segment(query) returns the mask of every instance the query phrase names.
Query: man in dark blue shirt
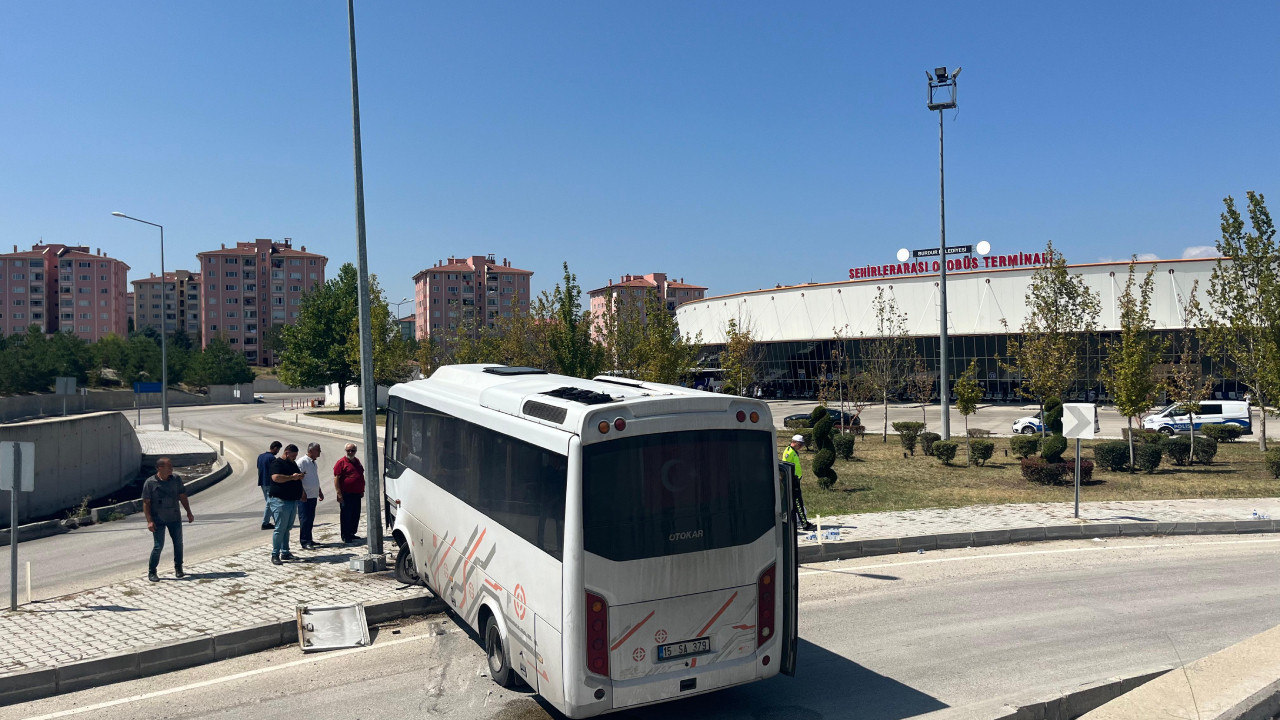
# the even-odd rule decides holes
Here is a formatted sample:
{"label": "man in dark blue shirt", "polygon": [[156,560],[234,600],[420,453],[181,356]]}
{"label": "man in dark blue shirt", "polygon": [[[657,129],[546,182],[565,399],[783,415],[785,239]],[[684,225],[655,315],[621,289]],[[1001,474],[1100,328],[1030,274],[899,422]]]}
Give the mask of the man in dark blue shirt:
{"label": "man in dark blue shirt", "polygon": [[269,445],[270,450],[258,456],[257,461],[258,484],[263,494],[265,507],[261,530],[274,530],[273,518],[270,506],[270,497],[269,492],[272,485],[272,479],[269,471],[270,465],[276,459],[282,445],[279,441],[274,441]]}

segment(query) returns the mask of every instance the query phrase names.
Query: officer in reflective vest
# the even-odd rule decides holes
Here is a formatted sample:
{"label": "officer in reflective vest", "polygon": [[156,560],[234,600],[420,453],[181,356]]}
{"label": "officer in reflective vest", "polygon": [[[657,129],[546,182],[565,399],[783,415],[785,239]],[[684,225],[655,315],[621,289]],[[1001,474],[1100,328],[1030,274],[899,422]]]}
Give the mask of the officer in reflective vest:
{"label": "officer in reflective vest", "polygon": [[816,525],[808,521],[801,494],[800,478],[803,472],[798,451],[805,443],[804,436],[797,434],[792,437],[788,447],[783,450],[782,462],[791,464],[793,468],[792,477],[792,484],[797,525],[805,531],[812,531],[816,529]]}

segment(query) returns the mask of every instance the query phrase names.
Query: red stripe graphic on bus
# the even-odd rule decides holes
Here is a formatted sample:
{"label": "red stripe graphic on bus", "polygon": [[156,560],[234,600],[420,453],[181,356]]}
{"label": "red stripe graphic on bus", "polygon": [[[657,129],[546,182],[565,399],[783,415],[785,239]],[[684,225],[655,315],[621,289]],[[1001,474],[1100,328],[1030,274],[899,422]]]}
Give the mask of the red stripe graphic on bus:
{"label": "red stripe graphic on bus", "polygon": [[484,581],[489,587],[498,592],[502,592],[503,588],[498,584],[492,581],[485,577]]}
{"label": "red stripe graphic on bus", "polygon": [[652,610],[651,612],[617,641],[610,649],[610,651],[615,651],[627,640],[657,612]]}
{"label": "red stripe graphic on bus", "polygon": [[723,613],[736,598],[738,594],[736,590],[724,604],[706,624],[696,635],[701,637]]}
{"label": "red stripe graphic on bus", "polygon": [[[438,577],[444,563],[447,559],[447,552],[442,554],[440,562],[437,566],[434,574]],[[456,536],[450,543],[449,547],[451,550],[456,540]]]}

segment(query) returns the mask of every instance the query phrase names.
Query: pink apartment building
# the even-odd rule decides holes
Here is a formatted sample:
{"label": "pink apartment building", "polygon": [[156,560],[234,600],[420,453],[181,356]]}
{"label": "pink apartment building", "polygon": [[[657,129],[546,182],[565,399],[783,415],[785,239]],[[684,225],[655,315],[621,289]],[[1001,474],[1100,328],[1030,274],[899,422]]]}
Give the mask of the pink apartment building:
{"label": "pink apartment building", "polygon": [[290,237],[278,242],[267,239],[257,239],[252,242],[239,242],[233,247],[198,253],[201,281],[199,304],[201,346],[205,347],[211,338],[222,337],[234,348],[243,352],[250,363],[264,366],[273,364],[274,358],[262,348],[262,338],[266,330],[275,325],[296,324],[303,295],[325,282],[326,256],[306,252],[306,246],[294,250]]}
{"label": "pink apartment building", "polygon": [[134,328],[139,331],[146,327],[161,329],[162,317],[165,333],[172,333],[181,327],[192,339],[200,337],[201,275],[184,269],[165,274],[163,281],[153,273],[150,277],[131,281],[135,291],[129,294],[135,303],[130,316],[134,318]]}
{"label": "pink apartment building", "polygon": [[44,333],[70,332],[92,343],[112,333],[122,337],[127,334],[127,264],[98,251],[91,253],[89,247],[57,244],[37,244],[29,251],[19,252],[15,245],[13,253],[0,255],[0,334],[24,333],[30,325],[38,325]]}
{"label": "pink apartment building", "polygon": [[529,312],[531,271],[514,268],[505,257],[499,265],[493,254],[458,258],[451,257],[415,275],[415,328],[418,339],[425,340],[433,334],[455,330],[461,322],[473,321],[493,327],[500,317],[510,317],[514,311]]}
{"label": "pink apartment building", "polygon": [[706,287],[683,283],[683,277],[678,281],[668,280],[665,273],[651,273],[643,275],[623,275],[617,284],[610,280],[606,286],[589,291],[589,307],[593,317],[593,327],[597,332],[602,328],[603,317],[611,298],[617,297],[620,302],[630,302],[640,305],[642,317],[644,312],[643,297],[646,292],[656,293],[664,301],[667,311],[674,314],[676,307],[687,302],[704,299]]}

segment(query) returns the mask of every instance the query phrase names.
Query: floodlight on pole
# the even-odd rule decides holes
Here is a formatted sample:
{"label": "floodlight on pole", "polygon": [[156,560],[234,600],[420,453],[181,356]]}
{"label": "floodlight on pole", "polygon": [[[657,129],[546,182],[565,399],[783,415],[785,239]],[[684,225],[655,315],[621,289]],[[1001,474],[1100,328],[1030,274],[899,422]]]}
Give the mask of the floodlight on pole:
{"label": "floodlight on pole", "polygon": [[949,74],[947,67],[936,67],[929,77],[927,109],[939,112],[939,176],[940,198],[939,302],[940,306],[939,382],[941,414],[941,437],[945,440],[950,439],[949,413],[950,407],[948,373],[949,368],[947,323],[948,319],[947,296],[947,256],[945,218],[944,126],[942,110],[956,109],[956,78],[961,70],[958,66],[954,72]]}
{"label": "floodlight on pole", "polygon": [[[169,428],[169,416],[167,400],[167,349],[166,334],[167,306],[162,311],[160,332],[162,357],[161,380],[162,389],[161,394],[161,417],[163,430],[167,432]],[[156,227],[160,230],[160,263],[161,305],[165,304],[166,283],[164,277],[164,229],[162,225],[133,217],[114,210],[111,215],[117,217],[131,220]]]}

